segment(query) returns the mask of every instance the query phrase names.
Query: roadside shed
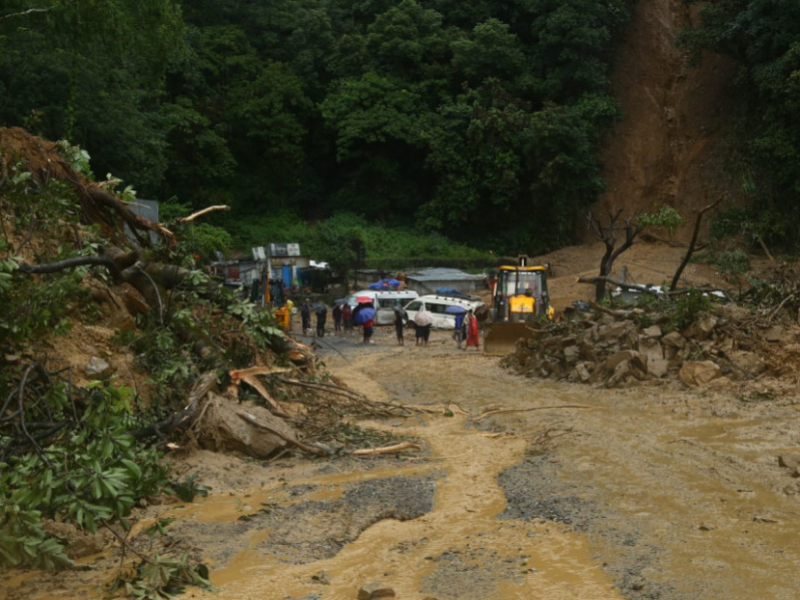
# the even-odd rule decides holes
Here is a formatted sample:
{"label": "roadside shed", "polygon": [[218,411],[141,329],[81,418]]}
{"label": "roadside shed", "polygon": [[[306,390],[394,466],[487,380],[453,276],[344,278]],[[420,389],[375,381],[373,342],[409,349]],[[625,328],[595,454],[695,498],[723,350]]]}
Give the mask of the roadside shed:
{"label": "roadside shed", "polygon": [[466,294],[472,294],[480,290],[488,289],[487,277],[483,274],[470,274],[456,268],[425,268],[406,273],[407,285],[420,294],[435,294],[439,288],[450,288]]}

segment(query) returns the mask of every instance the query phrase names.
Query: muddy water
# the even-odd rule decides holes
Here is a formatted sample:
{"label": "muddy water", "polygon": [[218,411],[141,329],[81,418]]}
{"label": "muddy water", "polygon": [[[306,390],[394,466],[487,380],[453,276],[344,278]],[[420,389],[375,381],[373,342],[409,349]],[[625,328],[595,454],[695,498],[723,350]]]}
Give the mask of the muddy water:
{"label": "muddy water", "polygon": [[[619,598],[608,575],[593,561],[582,538],[563,527],[548,524],[498,520],[506,505],[504,494],[497,484],[498,473],[521,459],[527,443],[524,439],[493,435],[464,427],[466,418],[462,415],[449,418],[429,417],[415,425],[394,428],[396,432],[420,437],[430,446],[431,458],[423,465],[411,464],[406,468],[316,477],[299,483],[316,485],[323,489],[368,478],[409,476],[435,470],[444,474],[437,481],[433,511],[411,521],[384,520],[374,524],[332,558],[303,565],[285,565],[252,551],[259,542],[269,539],[269,531],[260,531],[253,534],[250,547],[232,558],[225,568],[213,570],[212,583],[221,590],[209,598],[264,598],[264,589],[281,590],[274,598],[320,597],[346,600],[354,599],[361,584],[380,581],[393,589],[399,598],[439,597],[560,600],[579,598],[605,600]],[[232,497],[211,500],[186,508],[197,520],[222,521],[235,517],[243,500]],[[275,492],[263,489],[246,497],[247,504],[258,504]],[[459,566],[448,571],[440,557],[459,557]],[[330,583],[322,588],[312,577],[323,571]],[[325,499],[325,493],[316,492],[315,499]],[[503,568],[487,566],[486,560]]]}
{"label": "muddy water", "polygon": [[[341,499],[343,486],[361,481],[397,477],[436,476],[433,509],[411,520],[379,519],[330,557],[295,565],[260,550],[270,543],[270,528],[254,529],[248,544],[211,572],[219,593],[195,596],[221,599],[286,598],[353,599],[362,584],[378,581],[392,588],[400,599],[621,599],[702,600],[709,598],[794,600],[800,587],[800,515],[797,480],[777,465],[777,454],[800,453],[800,434],[792,398],[773,405],[744,405],[731,395],[684,391],[669,387],[619,391],[525,379],[501,369],[496,359],[454,350],[444,334],[434,335],[429,348],[393,347],[388,336],[371,349],[343,341],[326,359],[338,377],[373,399],[450,408],[456,416],[438,414],[366,424],[423,439],[430,455],[383,467],[292,479],[292,485],[314,486],[304,499],[320,501]],[[293,501],[279,480],[254,491],[212,498],[183,508],[182,517],[224,524],[262,504]],[[325,531],[329,516],[309,515],[307,526]]]}
{"label": "muddy water", "polygon": [[[377,580],[394,590],[398,598],[452,600],[539,599],[796,600],[800,595],[800,480],[777,464],[777,455],[800,454],[797,399],[789,389],[774,402],[742,403],[735,392],[717,393],[666,386],[613,391],[519,377],[501,368],[496,359],[454,350],[446,335],[435,332],[428,348],[397,347],[379,330],[376,346],[365,348],[345,339],[325,359],[344,382],[374,399],[443,409],[434,414],[365,424],[422,439],[427,453],[388,462],[354,462],[351,468],[331,468],[328,461],[298,461],[311,467],[255,465],[228,490],[160,515],[179,517],[171,528],[176,539],[187,539],[209,560],[217,593],[190,591],[195,598],[235,599],[352,600],[361,586]],[[343,512],[305,510],[303,502],[342,506],[348,486],[399,478],[410,483],[421,478],[433,483],[432,503],[412,519],[376,518],[350,536]],[[282,506],[298,508],[288,530],[296,530],[304,555],[270,553],[282,541],[267,521],[246,523],[243,516]],[[15,600],[34,597],[21,587],[9,596]],[[246,468],[230,464],[231,474]],[[455,416],[444,416],[445,405]]]}

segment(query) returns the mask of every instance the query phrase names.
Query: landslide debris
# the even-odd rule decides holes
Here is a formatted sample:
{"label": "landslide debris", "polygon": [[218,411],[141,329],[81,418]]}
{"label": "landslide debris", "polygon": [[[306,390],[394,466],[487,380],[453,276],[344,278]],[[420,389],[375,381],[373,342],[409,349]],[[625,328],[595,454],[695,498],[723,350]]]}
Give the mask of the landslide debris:
{"label": "landslide debris", "polygon": [[[161,458],[174,452],[211,451],[264,460],[289,453],[326,457],[338,454],[392,454],[419,447],[390,435],[364,430],[348,422],[350,416],[406,415],[415,409],[389,403],[377,403],[334,380],[312,349],[279,329],[272,313],[225,289],[194,264],[192,246],[186,242],[193,220],[207,210],[169,224],[154,222],[131,212],[129,191],[115,192],[118,181],[94,182],[88,167],[88,156],[75,147],[38,138],[19,128],[0,129],[0,327],[0,538],[0,567],[75,568],[73,560],[84,555],[71,541],[85,533],[115,547],[121,566],[116,584],[131,586],[129,593],[147,595],[206,580],[189,562],[203,560],[198,552],[180,558],[161,547],[162,556],[147,556],[140,551],[151,532],[140,532],[128,540],[137,507],[178,497],[188,501],[203,489],[201,482],[177,480]],[[151,588],[146,573],[161,569],[164,583]]]}
{"label": "landslide debris", "polygon": [[552,378],[607,387],[655,384],[675,379],[688,386],[707,386],[729,387],[736,382],[750,382],[767,378],[792,378],[797,375],[800,352],[800,327],[797,322],[800,305],[800,273],[795,266],[782,265],[755,283],[735,302],[714,298],[697,291],[662,301],[648,301],[636,306],[615,309],[597,305],[587,310],[569,310],[563,322],[531,324],[529,340],[518,340],[516,351],[503,360],[505,366],[529,377]]}

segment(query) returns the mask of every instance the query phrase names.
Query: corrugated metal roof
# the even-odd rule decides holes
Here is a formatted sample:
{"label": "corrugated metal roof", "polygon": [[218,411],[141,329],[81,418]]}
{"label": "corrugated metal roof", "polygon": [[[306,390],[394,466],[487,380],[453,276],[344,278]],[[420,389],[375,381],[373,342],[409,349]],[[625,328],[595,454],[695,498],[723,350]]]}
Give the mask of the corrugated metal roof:
{"label": "corrugated metal roof", "polygon": [[485,274],[470,274],[458,269],[450,268],[427,268],[407,273],[407,278],[412,280],[421,281],[469,281],[484,280]]}

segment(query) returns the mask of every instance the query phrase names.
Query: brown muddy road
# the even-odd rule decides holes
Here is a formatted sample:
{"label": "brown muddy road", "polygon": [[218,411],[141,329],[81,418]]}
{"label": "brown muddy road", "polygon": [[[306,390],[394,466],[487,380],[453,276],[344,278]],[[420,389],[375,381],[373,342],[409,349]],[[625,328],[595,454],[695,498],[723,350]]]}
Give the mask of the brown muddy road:
{"label": "brown muddy road", "polygon": [[[424,450],[390,459],[283,459],[265,464],[200,453],[185,461],[215,488],[209,497],[184,506],[151,508],[151,515],[178,517],[168,530],[178,546],[202,555],[212,568],[213,593],[190,589],[188,597],[222,600],[354,600],[361,585],[379,581],[405,600],[614,600],[618,599],[705,600],[793,600],[800,597],[800,481],[778,465],[777,455],[800,454],[800,429],[794,392],[769,399],[684,390],[672,385],[612,390],[522,378],[500,367],[498,359],[455,349],[446,332],[434,332],[429,347],[396,346],[388,330],[380,330],[376,345],[365,347],[351,338],[325,338],[321,353],[336,376],[373,399],[437,408],[437,412],[365,424],[420,439]],[[76,598],[73,574],[58,580],[32,579],[13,581],[0,598]],[[82,590],[81,597],[102,597],[96,587]]]}
{"label": "brown muddy road", "polygon": [[[258,491],[216,499],[240,514],[267,505],[265,518],[250,527],[246,542],[220,556],[212,578],[221,591],[207,596],[225,600],[258,598],[351,600],[362,585],[376,580],[393,589],[398,598],[451,600],[562,599],[795,599],[800,597],[799,481],[777,463],[779,454],[800,453],[800,430],[795,396],[748,402],[732,395],[685,391],[675,386],[643,387],[620,391],[526,379],[500,368],[498,359],[455,349],[445,332],[435,332],[428,348],[395,347],[389,331],[379,331],[376,346],[364,347],[349,338],[326,338],[325,360],[338,377],[372,398],[439,407],[449,403],[453,416],[434,414],[368,424],[422,439],[426,452],[385,462],[344,460],[317,464],[304,475],[288,466],[283,478],[272,473]],[[208,517],[219,522],[220,505],[203,504],[185,508],[198,522]]]}

